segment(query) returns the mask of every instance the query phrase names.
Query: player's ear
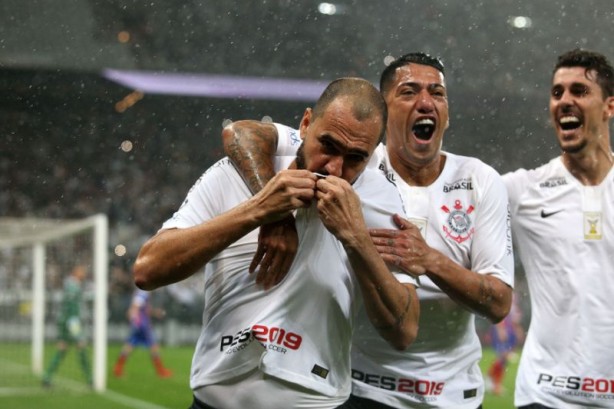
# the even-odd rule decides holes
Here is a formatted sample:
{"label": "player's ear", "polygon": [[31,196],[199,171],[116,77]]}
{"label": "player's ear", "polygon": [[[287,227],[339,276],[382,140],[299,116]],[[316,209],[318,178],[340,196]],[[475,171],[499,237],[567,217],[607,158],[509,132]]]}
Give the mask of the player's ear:
{"label": "player's ear", "polygon": [[606,100],[604,116],[605,116],[605,120],[608,120],[614,117],[614,96],[609,96]]}
{"label": "player's ear", "polygon": [[306,108],[301,121],[300,126],[300,135],[301,139],[304,139],[306,132],[307,129],[311,123],[312,115],[312,109],[310,108]]}

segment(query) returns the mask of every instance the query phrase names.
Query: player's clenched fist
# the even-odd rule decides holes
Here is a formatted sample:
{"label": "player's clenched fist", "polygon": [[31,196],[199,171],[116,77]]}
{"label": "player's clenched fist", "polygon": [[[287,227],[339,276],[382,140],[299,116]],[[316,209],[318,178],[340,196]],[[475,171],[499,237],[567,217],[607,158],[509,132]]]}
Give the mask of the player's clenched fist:
{"label": "player's clenched fist", "polygon": [[325,178],[317,180],[316,192],[317,206],[320,218],[328,230],[337,237],[340,241],[345,242],[355,236],[358,227],[362,226],[364,229],[364,221],[359,198],[355,193],[351,185],[344,179],[330,175]]}
{"label": "player's clenched fist", "polygon": [[281,171],[272,178],[252,199],[264,214],[265,223],[271,222],[286,217],[293,211],[300,208],[309,206],[314,196],[314,192],[317,178],[312,172],[305,170],[288,170]]}

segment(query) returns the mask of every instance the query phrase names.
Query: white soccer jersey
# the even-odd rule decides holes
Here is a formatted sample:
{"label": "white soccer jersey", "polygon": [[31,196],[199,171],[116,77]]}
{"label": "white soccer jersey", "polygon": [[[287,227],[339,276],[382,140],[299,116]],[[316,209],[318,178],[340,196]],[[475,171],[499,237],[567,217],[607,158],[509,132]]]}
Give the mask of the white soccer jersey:
{"label": "white soccer jersey", "polygon": [[[342,246],[326,229],[318,218],[316,209],[312,208],[298,210],[296,217],[300,243],[298,252],[290,272],[279,285],[266,292],[254,284],[255,277],[246,272],[257,245],[257,230],[240,239],[209,262],[205,268],[205,306],[203,314],[203,328],[197,344],[192,364],[191,383],[192,389],[214,384],[245,374],[259,367],[264,373],[300,386],[342,402],[350,393],[350,349],[353,320],[361,299],[360,289],[351,271]],[[209,169],[193,187],[179,210],[162,228],[183,228],[200,224],[248,199],[251,195],[240,176],[226,157]],[[363,198],[363,212],[367,226],[393,228],[392,214],[404,212],[397,190],[377,172],[365,171],[354,184],[355,191]],[[412,278],[399,274],[399,279],[404,282],[416,283]]]}
{"label": "white soccer jersey", "polygon": [[614,408],[614,177],[614,168],[599,186],[583,186],[565,167],[559,157],[534,170],[519,170],[504,176],[510,199],[514,238],[529,286],[531,305],[531,323],[523,350],[516,382],[515,401],[516,406],[537,403],[558,409],[595,407]]}
{"label": "white soccer jersey", "polygon": [[[476,409],[482,401],[484,391],[483,378],[478,365],[481,358],[481,345],[475,330],[474,315],[453,301],[426,276],[421,276],[418,292],[421,307],[418,337],[406,351],[400,352],[392,348],[381,339],[369,324],[364,313],[359,314],[355,328],[352,354],[353,394],[400,408],[433,408]],[[395,183],[404,200],[408,218],[420,228],[428,244],[464,267],[482,274],[492,274],[513,287],[513,257],[508,204],[506,189],[498,173],[479,160],[446,153],[446,162],[442,173],[434,183],[427,187],[408,186],[391,167],[385,146],[379,145],[369,164],[369,168],[377,168]],[[296,144],[289,133],[280,134],[277,155],[289,155]]]}

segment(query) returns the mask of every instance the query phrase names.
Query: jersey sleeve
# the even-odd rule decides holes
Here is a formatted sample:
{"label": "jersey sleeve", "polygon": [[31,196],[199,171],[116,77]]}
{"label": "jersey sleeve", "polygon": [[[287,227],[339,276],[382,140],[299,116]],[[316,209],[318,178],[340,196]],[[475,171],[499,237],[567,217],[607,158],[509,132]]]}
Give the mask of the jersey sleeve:
{"label": "jersey sleeve", "polygon": [[510,286],[514,286],[514,260],[512,243],[511,220],[507,191],[501,177],[494,169],[487,167],[487,172],[481,171],[480,182],[478,186],[480,198],[480,210],[476,216],[476,232],[471,249],[472,265],[472,270],[482,274],[491,274],[497,277]]}
{"label": "jersey sleeve", "polygon": [[[361,201],[365,222],[368,228],[398,229],[393,220],[393,215],[398,214],[402,217],[407,218],[403,202],[399,190],[379,172],[373,169],[367,168],[356,182],[354,188],[361,199]],[[406,284],[411,284],[417,287],[419,286],[419,282],[418,278],[406,274],[398,268],[394,268],[388,266],[390,270],[399,281]]]}
{"label": "jersey sleeve", "polygon": [[299,130],[295,129],[279,123],[274,123],[277,130],[278,136],[278,142],[276,151],[275,156],[284,156],[295,157],[298,149],[302,142]]}
{"label": "jersey sleeve", "polygon": [[191,188],[179,209],[163,225],[161,229],[193,227],[213,218],[226,210],[225,206],[224,197],[229,194],[227,187],[231,184],[247,191],[247,188],[234,168],[228,158],[223,158],[208,169],[195,183]]}
{"label": "jersey sleeve", "polygon": [[517,170],[506,174],[502,176],[508,194],[510,205],[512,215],[516,214],[516,212],[521,194],[526,188],[527,176],[528,172],[524,169],[519,169]]}

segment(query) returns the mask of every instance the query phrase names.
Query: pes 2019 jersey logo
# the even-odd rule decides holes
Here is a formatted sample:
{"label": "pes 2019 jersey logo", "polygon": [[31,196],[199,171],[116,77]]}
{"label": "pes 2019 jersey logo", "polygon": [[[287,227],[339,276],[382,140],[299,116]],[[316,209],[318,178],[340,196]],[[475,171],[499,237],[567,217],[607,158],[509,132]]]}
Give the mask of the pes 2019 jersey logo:
{"label": "pes 2019 jersey logo", "polygon": [[242,350],[254,340],[259,341],[262,346],[267,349],[285,354],[289,350],[298,350],[302,342],[302,336],[295,333],[276,326],[270,326],[262,324],[255,324],[232,334],[221,336],[220,351],[228,355]]}
{"label": "pes 2019 jersey logo", "polygon": [[472,225],[472,220],[470,216],[475,209],[473,205],[471,205],[465,210],[460,200],[455,200],[453,209],[449,209],[446,205],[441,206],[441,210],[448,214],[447,221],[447,226],[443,225],[443,230],[447,238],[450,238],[459,244],[471,238],[474,233],[475,228]]}

